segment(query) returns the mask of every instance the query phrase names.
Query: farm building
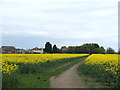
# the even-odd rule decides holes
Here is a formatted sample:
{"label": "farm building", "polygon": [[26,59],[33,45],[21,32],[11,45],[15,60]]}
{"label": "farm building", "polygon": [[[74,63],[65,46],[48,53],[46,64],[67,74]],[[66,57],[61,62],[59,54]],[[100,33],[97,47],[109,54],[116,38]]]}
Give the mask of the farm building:
{"label": "farm building", "polygon": [[40,54],[44,53],[44,52],[43,48],[38,48],[36,47],[32,49],[27,50],[30,52],[28,53],[42,53]]}
{"label": "farm building", "polygon": [[10,54],[16,53],[16,48],[13,46],[2,46],[2,53],[5,54],[3,53]]}

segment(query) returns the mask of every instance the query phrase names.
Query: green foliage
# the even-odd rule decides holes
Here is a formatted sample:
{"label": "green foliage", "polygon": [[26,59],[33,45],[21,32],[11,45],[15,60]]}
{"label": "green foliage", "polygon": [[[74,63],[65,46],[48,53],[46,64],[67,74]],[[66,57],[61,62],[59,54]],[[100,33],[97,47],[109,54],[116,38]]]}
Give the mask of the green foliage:
{"label": "green foliage", "polygon": [[78,71],[78,72],[82,72],[84,75],[88,75],[94,78],[96,78],[96,82],[101,82],[111,87],[112,88],[118,88],[118,79],[117,79],[115,74],[114,74],[109,71],[105,71],[103,67],[102,66],[98,67],[98,65],[87,65],[83,63],[83,64],[79,66]]}
{"label": "green foliage", "polygon": [[108,49],[107,47],[106,53],[109,54],[115,54],[114,48],[113,50],[110,46]]}
{"label": "green foliage", "polygon": [[24,74],[35,73],[41,73],[49,70],[54,67],[57,67],[63,64],[72,62],[76,59],[81,57],[76,57],[74,58],[69,58],[69,61],[68,59],[64,59],[52,61],[48,61],[43,63],[31,64],[27,63],[29,64],[19,63],[20,73]]}
{"label": "green foliage", "polygon": [[71,53],[75,53],[75,46],[69,46],[67,50],[67,52]]}
{"label": "green foliage", "polygon": [[55,44],[53,47],[53,53],[59,53],[59,50]]}
{"label": "green foliage", "polygon": [[103,46],[100,47],[97,43],[87,43],[85,44],[84,44],[80,46],[69,46],[68,48],[64,46],[61,48],[61,53],[81,53],[94,54],[99,54],[97,53],[102,54],[106,53],[105,52],[105,50]]}
{"label": "green foliage", "polygon": [[[74,65],[83,60],[80,60],[81,57],[79,58],[74,58],[74,60],[69,64],[63,67],[56,69],[57,65],[52,67],[51,69],[46,71],[47,72],[37,73],[25,74],[21,74],[20,78],[20,82],[19,87],[28,88],[50,88],[50,81],[49,83],[50,77],[59,75],[60,74]],[[64,63],[60,65],[66,64]]]}
{"label": "green foliage", "polygon": [[120,49],[119,47],[118,54],[120,54]]}
{"label": "green foliage", "polygon": [[87,43],[85,44],[84,44],[81,46],[87,49],[88,49],[89,54],[96,53],[96,49],[99,48],[99,45],[95,43],[88,43],[90,44]]}
{"label": "green foliage", "polygon": [[97,48],[96,51],[96,53],[100,54],[104,54],[105,53],[104,49],[100,48]]}
{"label": "green foliage", "polygon": [[45,49],[44,49],[46,53],[52,53],[52,46],[50,42],[46,42],[45,47]]}
{"label": "green foliage", "polygon": [[67,53],[67,47],[66,46],[62,46],[60,50],[61,53]]}
{"label": "green foliage", "polygon": [[15,71],[15,72],[9,75],[10,74],[6,74],[2,73],[2,88],[16,88],[19,83],[19,80],[18,71]]}

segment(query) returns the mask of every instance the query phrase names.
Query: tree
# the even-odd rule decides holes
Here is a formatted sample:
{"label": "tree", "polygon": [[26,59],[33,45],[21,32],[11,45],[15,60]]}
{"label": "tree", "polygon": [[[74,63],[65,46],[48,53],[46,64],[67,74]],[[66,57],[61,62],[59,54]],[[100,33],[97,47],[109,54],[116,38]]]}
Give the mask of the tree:
{"label": "tree", "polygon": [[79,53],[85,53],[89,54],[89,49],[85,47],[82,47],[81,45]]}
{"label": "tree", "polygon": [[81,46],[76,46],[75,49],[75,53],[80,53]]}
{"label": "tree", "polygon": [[44,49],[46,53],[52,53],[52,44],[51,46],[50,42],[46,42],[45,47],[45,49]]}
{"label": "tree", "polygon": [[69,46],[67,52],[70,53],[75,53],[75,46]]}
{"label": "tree", "polygon": [[103,48],[97,48],[96,51],[97,54],[104,54],[105,52]]}
{"label": "tree", "polygon": [[66,46],[62,46],[60,50],[61,53],[66,53],[67,51],[67,47]]}
{"label": "tree", "polygon": [[53,47],[53,53],[58,53],[59,51],[59,50],[55,44]]}
{"label": "tree", "polygon": [[103,49],[105,53],[105,50],[103,46],[101,46],[101,49]]}
{"label": "tree", "polygon": [[99,48],[99,45],[95,43],[85,43],[87,44],[83,44],[82,47],[87,50],[88,50],[89,54],[95,53],[97,48]]}
{"label": "tree", "polygon": [[120,47],[118,53],[119,55],[120,53]]}
{"label": "tree", "polygon": [[109,54],[114,54],[115,53],[114,48],[113,50],[110,46],[108,49],[107,47],[106,53]]}

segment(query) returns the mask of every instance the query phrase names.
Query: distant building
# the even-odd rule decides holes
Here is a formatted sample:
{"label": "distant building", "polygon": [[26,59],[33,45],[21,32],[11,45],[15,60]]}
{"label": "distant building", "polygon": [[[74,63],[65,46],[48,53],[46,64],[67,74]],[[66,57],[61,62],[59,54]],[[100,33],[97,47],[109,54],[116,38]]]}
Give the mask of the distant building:
{"label": "distant building", "polygon": [[25,50],[23,49],[16,49],[16,53],[19,54],[25,54]]}
{"label": "distant building", "polygon": [[43,48],[36,48],[38,47],[31,49],[28,50],[29,53],[42,53],[40,54],[44,53],[44,52]]}
{"label": "distant building", "polygon": [[43,48],[36,48],[38,47],[31,49],[27,50],[21,49],[17,49],[13,46],[2,46],[2,49],[1,47],[0,52],[2,52],[4,54],[29,54],[36,53],[40,54],[41,52],[41,54],[45,52],[44,51]]}
{"label": "distant building", "polygon": [[2,53],[5,54],[3,53],[8,54],[12,54],[16,53],[16,48],[13,46],[2,46]]}

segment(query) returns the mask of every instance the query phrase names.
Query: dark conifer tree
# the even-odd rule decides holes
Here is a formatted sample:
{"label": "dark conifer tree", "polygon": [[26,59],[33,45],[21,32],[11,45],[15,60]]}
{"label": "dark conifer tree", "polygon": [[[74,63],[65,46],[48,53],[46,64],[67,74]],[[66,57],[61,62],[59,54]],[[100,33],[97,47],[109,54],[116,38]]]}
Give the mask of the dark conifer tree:
{"label": "dark conifer tree", "polygon": [[44,49],[46,53],[52,53],[52,46],[50,42],[46,42],[45,47],[45,49]]}
{"label": "dark conifer tree", "polygon": [[54,45],[53,48],[53,53],[58,53],[58,49],[56,45]]}

